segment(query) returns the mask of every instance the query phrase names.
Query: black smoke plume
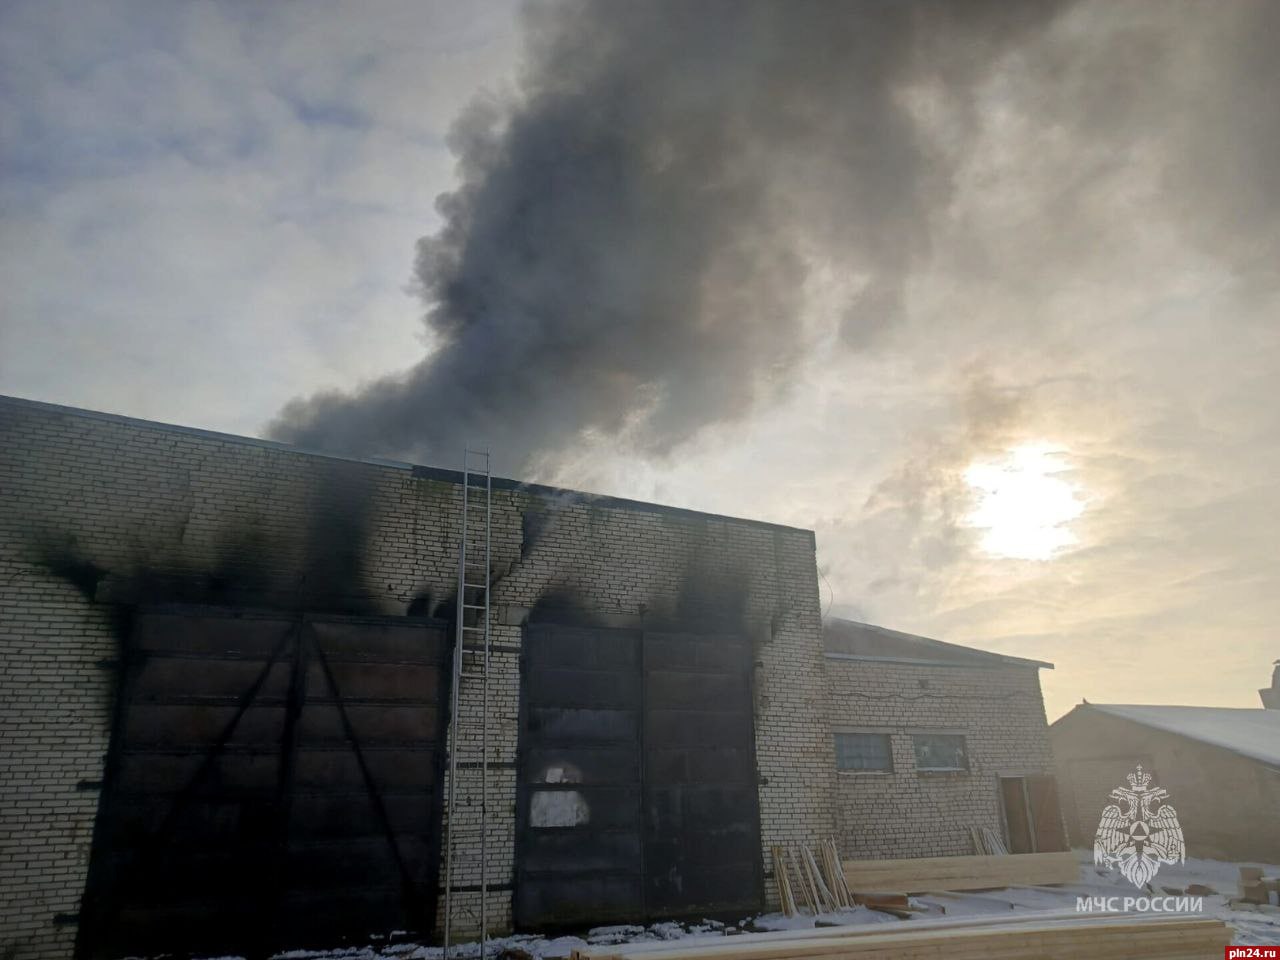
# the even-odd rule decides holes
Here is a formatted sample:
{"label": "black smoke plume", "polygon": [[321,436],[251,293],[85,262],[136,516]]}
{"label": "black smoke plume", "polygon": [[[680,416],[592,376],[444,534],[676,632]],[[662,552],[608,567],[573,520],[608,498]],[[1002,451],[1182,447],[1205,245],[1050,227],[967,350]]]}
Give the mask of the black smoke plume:
{"label": "black smoke plume", "polygon": [[[1154,215],[1228,269],[1242,292],[1271,297],[1280,274],[1280,7],[1274,0],[1168,3],[1120,0],[571,0],[526,11],[527,56],[517,96],[477,102],[452,133],[461,186],[438,200],[444,227],[419,243],[415,275],[438,347],[414,367],[350,393],[329,392],[291,402],[271,428],[277,438],[335,451],[454,463],[465,440],[489,441],[505,470],[529,469],[585,434],[618,434],[645,454],[663,454],[708,426],[744,417],[786,389],[808,349],[802,316],[814,263],[845,281],[836,305],[844,344],[863,347],[899,321],[909,279],[947,244],[969,287],[1024,292],[1034,324],[1037,302],[1102,266],[1123,214],[1100,188],[1120,171],[1138,171],[1157,199]],[[1015,101],[1041,139],[1018,142],[1027,163],[1061,172],[1030,196],[979,166],[977,182],[993,208],[1020,210],[1002,240],[987,250],[949,207],[961,175],[974,190],[973,156]]]}
{"label": "black smoke plume", "polygon": [[453,462],[465,441],[487,440],[505,469],[521,469],[586,432],[617,433],[648,453],[664,453],[709,424],[739,419],[784,389],[804,347],[799,318],[812,252],[817,251],[851,281],[842,321],[846,340],[862,344],[896,319],[911,263],[928,249],[927,213],[946,199],[949,171],[942,157],[920,138],[908,99],[911,86],[929,80],[961,106],[1007,48],[1054,18],[1058,3],[968,0],[962,3],[849,0],[578,1],[526,10],[526,63],[515,102],[479,101],[456,123],[451,142],[459,161],[460,187],[437,201],[445,225],[418,245],[416,278],[438,348],[414,367],[349,393],[327,392],[291,402],[269,429],[276,438],[336,452]]}

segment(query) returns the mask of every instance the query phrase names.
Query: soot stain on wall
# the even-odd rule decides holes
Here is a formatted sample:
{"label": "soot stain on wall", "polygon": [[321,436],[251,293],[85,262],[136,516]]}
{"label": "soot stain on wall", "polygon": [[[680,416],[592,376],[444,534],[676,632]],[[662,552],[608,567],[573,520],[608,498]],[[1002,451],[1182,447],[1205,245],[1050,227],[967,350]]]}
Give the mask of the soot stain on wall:
{"label": "soot stain on wall", "polygon": [[745,623],[750,613],[751,585],[749,572],[739,564],[727,565],[713,563],[713,552],[707,548],[711,533],[708,519],[670,518],[667,522],[678,527],[690,545],[682,576],[678,586],[674,607],[674,618],[681,620],[717,620],[738,624]]}
{"label": "soot stain on wall", "polygon": [[[32,535],[29,545],[29,560],[34,566],[71,585],[89,603],[95,603],[101,585],[108,574],[104,567],[89,557],[76,536],[49,530],[41,530]],[[111,717],[116,705],[120,676],[120,667],[127,655],[130,615],[129,610],[113,605],[100,605],[100,609],[116,646],[113,655],[98,662],[100,668],[111,671],[111,681],[103,686],[103,695],[97,705],[104,719]]]}
{"label": "soot stain on wall", "polygon": [[609,625],[607,618],[575,586],[561,584],[544,589],[530,609],[528,624],[556,624],[583,627],[600,627]]}
{"label": "soot stain on wall", "polygon": [[79,531],[46,523],[36,525],[28,539],[31,562],[72,585],[89,601],[127,605],[177,603],[357,614],[385,613],[385,603],[368,588],[366,567],[375,488],[373,474],[360,464],[331,463],[302,502],[301,519],[294,529],[271,524],[259,508],[251,511],[229,510],[214,517],[207,537],[211,547],[202,555],[195,551],[189,522],[179,529],[137,528],[124,540],[96,546]]}
{"label": "soot stain on wall", "polygon": [[33,563],[74,587],[87,600],[92,602],[96,599],[98,587],[109,571],[87,557],[75,534],[44,531],[33,536],[30,543]]}
{"label": "soot stain on wall", "polygon": [[365,560],[374,494],[373,476],[367,468],[360,465],[340,462],[332,465],[322,476],[310,507],[305,537],[305,564],[299,585],[301,593],[315,603],[327,598],[342,597],[344,606],[358,593],[352,588],[364,582]]}

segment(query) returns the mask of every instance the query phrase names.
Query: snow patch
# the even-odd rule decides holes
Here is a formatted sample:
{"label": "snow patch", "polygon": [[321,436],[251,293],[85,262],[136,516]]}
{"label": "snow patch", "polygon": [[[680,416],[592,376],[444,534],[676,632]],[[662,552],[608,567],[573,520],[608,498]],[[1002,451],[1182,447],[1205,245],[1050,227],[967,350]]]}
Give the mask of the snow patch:
{"label": "snow patch", "polygon": [[788,917],[780,913],[765,914],[753,919],[750,924],[755,930],[768,931],[811,929],[820,926],[839,926],[889,922],[899,922],[891,915],[862,906],[858,906],[833,913],[824,913],[816,915],[800,915]]}

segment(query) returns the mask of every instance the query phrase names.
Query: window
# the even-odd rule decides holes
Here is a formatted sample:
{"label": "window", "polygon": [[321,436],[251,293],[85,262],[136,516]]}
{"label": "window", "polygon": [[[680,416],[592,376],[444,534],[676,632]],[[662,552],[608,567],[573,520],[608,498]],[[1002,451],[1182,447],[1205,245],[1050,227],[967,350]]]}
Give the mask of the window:
{"label": "window", "polygon": [[842,771],[879,772],[889,772],[893,770],[890,740],[888,734],[868,733],[835,733],[834,738],[837,769]]}
{"label": "window", "polygon": [[953,734],[917,734],[912,736],[917,769],[921,771],[964,771],[968,769],[968,764],[964,736]]}

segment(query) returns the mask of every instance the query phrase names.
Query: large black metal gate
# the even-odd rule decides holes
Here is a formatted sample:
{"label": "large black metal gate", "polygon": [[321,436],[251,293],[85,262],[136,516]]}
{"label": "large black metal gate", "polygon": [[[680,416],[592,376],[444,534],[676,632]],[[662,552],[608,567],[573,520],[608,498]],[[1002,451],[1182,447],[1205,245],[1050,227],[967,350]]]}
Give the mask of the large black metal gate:
{"label": "large black metal gate", "polygon": [[140,612],[134,620],[81,918],[81,957],[220,950],[259,951],[335,940],[395,928],[429,930],[434,920],[440,827],[440,774],[450,647],[444,626],[432,621],[169,608]]}
{"label": "large black metal gate", "polygon": [[723,634],[645,633],[643,646],[644,686],[643,776],[645,905],[648,918],[744,913],[762,908],[762,856],[759,835],[758,779],[755,766],[753,704],[751,685],[752,647],[744,636]]}
{"label": "large black metal gate", "polygon": [[752,650],[746,638],[731,634],[664,633],[538,624],[526,629],[522,691],[514,915],[518,928],[564,927],[583,923],[743,913],[761,908],[762,884],[751,684]]}

